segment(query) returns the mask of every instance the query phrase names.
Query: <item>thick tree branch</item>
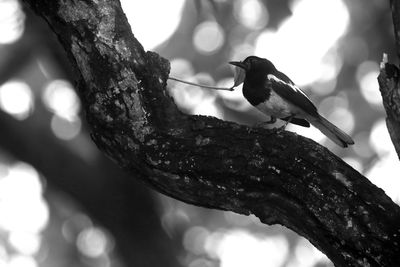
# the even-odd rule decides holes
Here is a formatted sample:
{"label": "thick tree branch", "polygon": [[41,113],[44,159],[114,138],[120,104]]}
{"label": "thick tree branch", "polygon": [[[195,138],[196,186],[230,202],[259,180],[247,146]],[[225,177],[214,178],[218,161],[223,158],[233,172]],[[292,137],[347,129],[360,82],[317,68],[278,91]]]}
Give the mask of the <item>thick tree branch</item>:
{"label": "thick tree branch", "polygon": [[[394,65],[387,62],[386,55],[381,64],[380,74],[378,80],[385,110],[387,115],[386,122],[389,133],[399,158],[400,158],[400,96],[399,73],[399,69]],[[396,47],[398,58],[400,59],[400,0],[390,0],[394,29]]]}
{"label": "thick tree branch", "polygon": [[381,63],[380,75],[379,75],[378,79],[380,90],[382,96],[383,102],[387,117],[386,118],[386,124],[393,144],[396,150],[398,156],[400,159],[400,100],[399,69],[395,65],[385,62],[387,59],[383,59]]}
{"label": "thick tree branch", "polygon": [[338,266],[400,266],[400,209],[382,191],[328,150],[308,139],[289,132],[276,133],[268,130],[250,128],[210,117],[184,115],[179,111],[167,93],[166,86],[169,69],[169,62],[152,52],[145,52],[133,35],[117,0],[43,0],[39,1],[25,0],[39,15],[45,18],[58,36],[77,71],[81,95],[92,130],[92,136],[97,145],[120,165],[159,191],[186,202],[201,206],[257,215],[262,222],[269,224],[282,224],[304,236],[327,255]]}

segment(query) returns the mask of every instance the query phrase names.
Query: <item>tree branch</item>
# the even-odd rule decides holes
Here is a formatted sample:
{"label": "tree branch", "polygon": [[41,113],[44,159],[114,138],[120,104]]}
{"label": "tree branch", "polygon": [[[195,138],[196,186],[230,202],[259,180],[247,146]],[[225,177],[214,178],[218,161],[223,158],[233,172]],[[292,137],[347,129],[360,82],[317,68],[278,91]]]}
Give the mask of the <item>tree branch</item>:
{"label": "tree branch", "polygon": [[189,203],[206,207],[232,211],[243,214],[255,214],[263,222],[269,224],[280,223],[306,237],[338,266],[400,266],[400,209],[377,187],[325,148],[308,139],[289,132],[276,133],[269,130],[251,128],[210,117],[186,115],[179,111],[166,91],[169,68],[169,62],[152,52],[145,52],[139,42],[134,38],[118,1],[112,0],[44,0],[40,1],[24,0],[41,16],[45,18],[58,36],[76,69],[82,101],[86,109],[88,121],[92,128],[92,136],[98,147],[124,168],[137,176],[160,192]]}
{"label": "tree branch", "polygon": [[[396,151],[399,158],[400,158],[400,103],[399,70],[396,66],[387,62],[387,60],[383,59],[381,63],[380,74],[378,77],[378,81],[383,101],[383,104],[387,115],[386,119],[386,123],[391,139]],[[385,53],[384,58],[386,57]]]}
{"label": "tree branch", "polygon": [[[396,150],[398,156],[400,159],[400,96],[399,73],[399,69],[395,65],[388,63],[386,56],[384,54],[384,58],[381,63],[380,76],[379,74],[378,80],[385,110],[387,115],[386,122],[389,133],[393,144]],[[394,32],[397,54],[400,60],[400,0],[390,0],[390,2],[394,27]]]}

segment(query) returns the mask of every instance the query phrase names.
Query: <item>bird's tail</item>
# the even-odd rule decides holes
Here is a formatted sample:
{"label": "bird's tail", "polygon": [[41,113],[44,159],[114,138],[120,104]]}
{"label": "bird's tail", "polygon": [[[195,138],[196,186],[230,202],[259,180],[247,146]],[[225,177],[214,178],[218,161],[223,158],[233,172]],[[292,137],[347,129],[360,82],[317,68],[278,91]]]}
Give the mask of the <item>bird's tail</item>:
{"label": "bird's tail", "polygon": [[351,137],[334,125],[326,119],[320,115],[319,116],[319,117],[308,118],[309,122],[335,143],[340,146],[343,147],[354,144],[354,142]]}

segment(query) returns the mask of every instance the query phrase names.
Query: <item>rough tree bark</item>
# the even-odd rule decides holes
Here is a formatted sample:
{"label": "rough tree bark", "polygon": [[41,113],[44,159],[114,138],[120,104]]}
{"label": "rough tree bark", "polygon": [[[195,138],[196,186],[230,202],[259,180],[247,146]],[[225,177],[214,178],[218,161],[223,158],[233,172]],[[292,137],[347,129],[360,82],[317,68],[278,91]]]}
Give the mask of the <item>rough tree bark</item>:
{"label": "rough tree bark", "polygon": [[169,62],[152,52],[146,52],[134,37],[118,1],[112,0],[23,0],[47,21],[63,45],[76,71],[82,101],[86,110],[87,119],[92,128],[92,137],[98,147],[118,164],[157,190],[174,198],[200,206],[232,211],[243,214],[254,214],[267,224],[282,224],[305,237],[328,256],[336,266],[400,266],[400,208],[376,186],[325,148],[309,139],[287,132],[276,133],[269,130],[251,128],[211,117],[189,116],[179,111],[166,91],[169,68]]}
{"label": "rough tree bark", "polygon": [[[384,58],[381,64],[381,71],[378,80],[383,100],[383,104],[387,115],[386,122],[387,127],[391,138],[399,158],[400,158],[400,90],[399,77],[400,71],[395,65],[385,62],[388,59]],[[394,32],[397,54],[397,55],[400,60],[400,1],[396,0],[391,0],[390,3],[392,13],[394,28]]]}

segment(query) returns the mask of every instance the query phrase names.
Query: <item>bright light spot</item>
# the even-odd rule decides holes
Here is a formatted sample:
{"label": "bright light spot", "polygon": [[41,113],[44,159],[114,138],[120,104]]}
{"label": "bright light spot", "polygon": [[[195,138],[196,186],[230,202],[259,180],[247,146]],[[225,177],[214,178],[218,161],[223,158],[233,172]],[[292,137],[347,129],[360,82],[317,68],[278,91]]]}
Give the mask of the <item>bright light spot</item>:
{"label": "bright light spot", "polygon": [[[284,262],[288,254],[288,241],[282,236],[258,237],[242,230],[233,230],[218,236],[220,240],[215,240],[215,236],[211,235],[210,238],[213,239],[214,247],[216,250],[216,254],[219,258],[221,267],[238,267],[247,266],[258,267],[271,266],[269,267],[281,266]],[[212,246],[206,244],[207,253]],[[210,257],[213,257],[212,252]]]}
{"label": "bright light spot", "polygon": [[16,81],[10,81],[4,84],[0,88],[0,108],[11,115],[18,119],[26,119],[32,111],[34,102],[33,99],[33,95],[29,85],[24,82],[14,80]]}
{"label": "bright light spot", "polygon": [[325,263],[329,262],[329,259],[323,254],[310,244],[307,240],[303,239],[302,239],[296,244],[294,256],[293,260],[289,262],[288,267],[295,267],[299,266],[304,267],[312,267],[317,265],[317,263],[325,262]]}
{"label": "bright light spot", "polygon": [[[219,91],[208,89],[186,84],[179,82],[169,81],[169,92],[179,107],[185,109],[186,112],[193,114],[212,116],[219,118],[222,118],[223,114],[215,102],[216,96]],[[172,61],[172,67],[171,69],[173,73],[171,76],[193,83],[211,86],[216,86],[213,78],[208,73],[199,73],[194,76],[190,75],[193,71],[191,64],[185,60],[180,59]]]}
{"label": "bright light spot", "polygon": [[333,92],[334,91],[337,84],[337,80],[335,77],[334,79],[326,81],[317,81],[313,83],[311,87],[309,87],[313,93],[320,95],[327,95]]}
{"label": "bright light spot", "polygon": [[91,227],[84,230],[78,235],[77,242],[77,246],[80,252],[88,257],[95,258],[100,256],[107,252],[108,239],[105,233],[100,229],[95,227]]}
{"label": "bright light spot", "polygon": [[23,163],[18,163],[10,167],[9,172],[6,177],[0,179],[0,228],[10,232],[15,231],[33,233],[39,233],[47,224],[49,216],[49,211],[47,206],[41,195],[43,191],[38,174],[34,168],[27,164]]}
{"label": "bright light spot", "polygon": [[5,177],[6,177],[7,173],[8,175],[9,170],[8,165],[3,162],[0,161],[0,180]]}
{"label": "bright light spot", "polygon": [[40,233],[47,224],[49,217],[48,207],[42,197],[43,188],[39,178],[39,175],[33,167],[25,163],[20,162],[8,167],[8,171],[5,172],[1,171],[0,180],[0,230],[4,238],[7,238],[7,251],[0,245],[0,266],[31,267],[37,266],[36,261],[28,255],[34,255],[39,251],[41,243]]}
{"label": "bright light spot", "polygon": [[356,152],[358,157],[368,158],[372,157],[374,153],[371,147],[369,140],[369,132],[365,131],[360,133],[359,133],[353,138],[355,142],[355,144],[357,145],[353,146],[353,150]]}
{"label": "bright light spot", "polygon": [[370,137],[370,141],[371,145],[375,151],[379,154],[379,158],[366,174],[367,177],[376,185],[384,190],[387,195],[397,202],[400,202],[400,181],[398,178],[398,173],[400,173],[400,166],[398,163],[398,157],[396,153],[387,130],[386,125],[383,119],[374,124],[371,133]]}
{"label": "bright light spot", "polygon": [[338,107],[326,118],[336,126],[347,133],[351,133],[353,130],[355,126],[355,120],[353,114],[347,109],[342,108]]}
{"label": "bright light spot", "polygon": [[121,4],[131,26],[133,33],[146,50],[152,50],[157,46],[161,44],[169,38],[175,31],[179,24],[184,3],[184,0],[165,1],[153,0],[122,0]]}
{"label": "bright light spot", "polygon": [[75,213],[63,223],[61,230],[63,237],[69,242],[74,242],[76,238],[83,229],[88,228],[92,228],[93,224],[91,220],[86,214],[80,213]]}
{"label": "bright light spot", "polygon": [[[220,117],[223,116],[215,104],[216,95],[215,92],[209,89],[204,89],[199,87],[178,82],[171,82],[169,91],[172,96],[179,107],[185,109],[189,113],[194,114],[214,116]],[[179,75],[183,80],[198,84],[202,84],[211,86],[215,86],[214,81],[209,74],[204,74],[200,73],[194,76],[189,76]]]}
{"label": "bright light spot", "polygon": [[70,140],[76,137],[80,132],[82,124],[80,118],[76,116],[74,120],[72,120],[66,119],[57,115],[53,115],[53,116],[51,120],[51,128],[54,134],[59,138],[63,140]]}
{"label": "bright light spot", "polygon": [[8,249],[10,248],[6,248],[6,245],[5,247],[3,242],[2,240],[2,245],[0,247],[0,267],[5,266],[5,260],[8,260],[9,257],[9,253]]}
{"label": "bright light spot", "polygon": [[219,230],[221,231],[216,231],[209,234],[206,240],[204,248],[210,258],[216,259],[220,257],[219,256],[218,251],[217,251],[222,239],[223,239],[226,233],[227,232],[223,231]]}
{"label": "bright light spot", "polygon": [[[197,105],[201,102],[202,102],[205,96],[203,90],[200,88],[188,85],[182,84],[178,84],[178,83],[173,87],[171,87],[170,92],[178,106],[185,109],[190,110],[191,110]],[[193,82],[197,82],[198,81],[192,78],[190,80],[188,77],[187,81]]]}
{"label": "bright light spot", "polygon": [[322,81],[328,81],[336,78],[336,76],[341,68],[343,63],[341,59],[336,50],[332,49],[323,57],[321,63],[320,75]]}
{"label": "bright light spot", "polygon": [[221,48],[225,41],[224,30],[217,22],[213,21],[207,21],[200,24],[195,28],[193,38],[193,42],[196,49],[201,53],[206,55],[210,55],[215,53]]}
{"label": "bright light spot", "polygon": [[256,30],[264,28],[267,25],[269,18],[268,10],[265,7],[259,0],[243,0],[239,1],[235,1],[234,6],[235,16],[240,23],[245,26],[251,29]]}
{"label": "bright light spot", "polygon": [[18,40],[22,35],[24,30],[24,26],[25,16],[20,5],[19,1],[15,0],[2,0],[0,3],[0,44],[9,44],[14,42]]}
{"label": "bright light spot", "polygon": [[205,243],[207,238],[209,234],[209,232],[206,228],[198,226],[196,226],[188,229],[185,233],[183,239],[183,245],[186,250],[198,255],[202,254],[204,251]]}
{"label": "bright light spot", "polygon": [[333,92],[336,86],[337,82],[336,78],[341,68],[343,63],[340,57],[335,49],[331,49],[323,58],[320,64],[319,74],[319,78],[316,82],[312,84],[311,88],[312,92],[321,95],[325,95],[329,94]]}
{"label": "bright light spot", "polygon": [[358,66],[356,77],[357,77],[357,81],[361,90],[361,92],[366,101],[373,106],[383,108],[381,95],[378,84],[377,78],[379,74],[379,65],[375,62],[367,61]]}
{"label": "bright light spot", "polygon": [[214,100],[205,100],[207,101],[203,101],[196,106],[192,111],[192,114],[208,116],[212,116],[218,118],[223,119],[223,114],[219,108],[217,106]]}
{"label": "bright light spot", "polygon": [[333,0],[305,0],[294,2],[293,11],[293,15],[281,25],[277,32],[266,31],[260,35],[256,42],[255,54],[259,56],[268,58],[282,71],[289,75],[296,84],[303,85],[311,83],[322,77],[320,72],[323,58],[335,45],[339,39],[345,32],[348,26],[349,20],[349,13],[343,1]]}
{"label": "bright light spot", "polygon": [[171,72],[170,75],[172,76],[176,76],[176,78],[182,78],[182,79],[188,76],[193,76],[194,74],[193,66],[192,66],[191,62],[185,59],[177,58],[176,58],[170,61],[171,68]]}
{"label": "bright light spot", "polygon": [[15,231],[10,233],[9,240],[10,244],[19,252],[26,255],[32,255],[38,252],[41,244],[41,240],[39,236],[36,234],[25,232],[24,232]]}
{"label": "bright light spot", "polygon": [[[165,208],[164,209],[164,213],[161,218],[161,225],[165,232],[170,236],[174,235],[175,232],[176,234],[176,229],[177,229],[182,225],[189,224],[191,220],[191,219],[186,210],[185,209],[177,208],[167,207]],[[163,204],[165,204],[165,200]]]}
{"label": "bright light spot", "polygon": [[325,98],[319,105],[319,112],[324,116],[332,123],[338,127],[342,130],[348,133],[352,132],[355,126],[355,122],[354,115],[349,111],[348,106],[349,106],[348,102],[348,98],[344,95],[342,96],[333,96]]}
{"label": "bright light spot", "polygon": [[80,102],[78,97],[74,90],[73,86],[69,82],[65,80],[53,80],[47,85],[45,89],[42,97],[44,103],[49,109],[60,117],[71,120],[78,116],[80,109]]}
{"label": "bright light spot", "polygon": [[347,109],[349,105],[347,97],[346,97],[342,95],[336,95],[338,96],[333,96],[327,97],[322,100],[318,106],[318,109],[320,113],[326,116],[328,114],[332,113],[335,109],[339,107],[340,108]]}
{"label": "bright light spot", "polygon": [[381,119],[374,124],[371,131],[369,141],[371,146],[375,152],[381,156],[387,155],[391,153],[393,150],[393,145],[389,134],[387,129],[385,120]]}
{"label": "bright light spot", "polygon": [[392,198],[393,201],[400,203],[400,182],[398,178],[398,174],[400,173],[400,167],[398,163],[398,159],[397,154],[394,152],[387,155],[380,157],[378,161],[376,161],[369,171],[365,174],[372,183],[384,190],[387,195]]}
{"label": "bright light spot", "polygon": [[[186,109],[188,113],[200,115],[213,116],[218,118],[222,118],[222,113],[218,107],[215,102],[216,96],[216,91],[195,86],[185,84],[178,82],[172,83],[173,87],[170,88],[170,92],[178,106]],[[211,86],[215,86],[215,82],[212,77],[208,74],[204,73],[199,73],[194,76],[183,78],[183,80],[189,81],[198,84],[206,85]]]}
{"label": "bright light spot", "polygon": [[12,256],[12,257],[9,261],[7,267],[36,267],[38,266],[34,258],[26,256],[18,255],[14,255],[16,256]]}
{"label": "bright light spot", "polygon": [[372,104],[382,106],[382,101],[377,82],[377,78],[380,72],[376,71],[371,71],[362,77],[359,82],[361,89],[362,94],[367,101]]}

